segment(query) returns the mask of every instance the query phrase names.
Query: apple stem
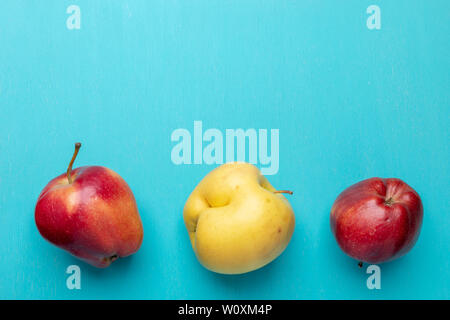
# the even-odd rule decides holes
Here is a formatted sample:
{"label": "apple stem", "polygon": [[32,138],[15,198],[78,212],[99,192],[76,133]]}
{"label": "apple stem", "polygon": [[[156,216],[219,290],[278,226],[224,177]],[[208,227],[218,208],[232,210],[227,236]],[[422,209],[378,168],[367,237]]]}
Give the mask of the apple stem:
{"label": "apple stem", "polygon": [[385,205],[390,206],[394,203],[394,201],[392,197],[388,198],[390,199],[385,200]]}
{"label": "apple stem", "polygon": [[76,144],[75,142],[75,150],[71,160],[68,167],[67,172],[67,176],[69,184],[73,183],[72,182],[72,178],[71,175],[72,167],[76,157],[77,157],[78,152],[81,146],[81,143],[77,142]]}
{"label": "apple stem", "polygon": [[294,193],[292,191],[286,190],[277,190],[273,192],[276,193],[286,193],[291,195]]}
{"label": "apple stem", "polygon": [[361,260],[358,264],[358,265],[361,269],[363,265],[363,263]]}

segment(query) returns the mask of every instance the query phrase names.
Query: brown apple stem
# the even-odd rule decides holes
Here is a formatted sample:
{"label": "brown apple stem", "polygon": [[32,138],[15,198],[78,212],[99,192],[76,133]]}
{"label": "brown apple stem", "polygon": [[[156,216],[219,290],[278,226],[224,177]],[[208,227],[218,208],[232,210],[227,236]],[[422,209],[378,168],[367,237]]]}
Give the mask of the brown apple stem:
{"label": "brown apple stem", "polygon": [[81,143],[77,142],[76,144],[75,142],[75,150],[71,160],[68,167],[67,172],[67,176],[69,184],[73,183],[72,182],[71,171],[72,173],[72,167],[76,157],[77,157],[78,152],[81,146]]}
{"label": "brown apple stem", "polygon": [[390,206],[394,203],[394,201],[392,197],[388,198],[390,199],[385,200],[385,205]]}
{"label": "brown apple stem", "polygon": [[363,267],[363,263],[361,260],[358,264],[358,265],[361,269]]}
{"label": "brown apple stem", "polygon": [[292,191],[286,190],[277,190],[273,192],[276,193],[286,193],[291,195],[294,193]]}

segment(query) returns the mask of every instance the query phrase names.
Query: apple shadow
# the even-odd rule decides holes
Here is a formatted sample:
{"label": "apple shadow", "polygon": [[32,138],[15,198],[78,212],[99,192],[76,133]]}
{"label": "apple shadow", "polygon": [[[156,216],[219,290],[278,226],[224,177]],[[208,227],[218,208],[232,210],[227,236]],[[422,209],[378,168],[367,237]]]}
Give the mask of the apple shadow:
{"label": "apple shadow", "polygon": [[210,281],[216,285],[222,287],[227,293],[229,299],[238,299],[242,298],[246,299],[255,299],[262,298],[258,295],[267,290],[265,285],[274,283],[274,280],[282,274],[282,257],[280,257],[263,267],[254,271],[244,274],[232,275],[220,274],[204,269],[204,274],[208,281]]}
{"label": "apple shadow", "polygon": [[119,258],[113,262],[106,268],[98,268],[78,259],[70,254],[69,256],[72,262],[80,266],[85,277],[90,280],[97,282],[111,281],[113,278],[115,283],[119,284],[121,283],[120,278],[124,281],[128,281],[127,278],[134,275],[136,268],[148,262],[147,259],[151,260],[147,253],[152,251],[147,249],[146,248],[147,244],[152,242],[155,239],[149,239],[155,233],[151,229],[154,225],[147,220],[152,216],[148,213],[152,211],[148,204],[142,206],[143,201],[139,208],[141,219],[144,226],[144,237],[141,246],[137,252],[128,256],[121,258]]}
{"label": "apple shadow", "polygon": [[[336,268],[341,272],[346,269],[352,271],[353,271],[355,266],[360,269],[364,270],[371,264],[363,261],[362,268],[358,265],[360,261],[349,256],[340,248],[330,228],[329,235],[326,240],[327,254],[331,255],[330,259],[335,263]],[[396,272],[403,267],[409,263],[407,262],[409,254],[407,254],[397,259],[383,263],[375,264],[383,268],[383,272],[387,271],[390,272]],[[322,233],[325,234],[325,232]]]}
{"label": "apple shadow", "polygon": [[[347,255],[339,246],[331,230],[329,223],[329,212],[326,220],[321,227],[321,234],[328,234],[322,245],[325,248],[318,255],[322,255],[321,259],[328,258],[332,263],[332,267],[326,270],[334,281],[328,282],[337,286],[330,291],[339,292],[341,287],[351,288],[353,290],[343,292],[344,296],[339,295],[339,299],[362,299],[385,298],[389,297],[389,292],[385,290],[368,290],[366,284],[367,280],[371,273],[367,273],[367,269],[372,263],[363,262],[360,268],[359,261]],[[407,254],[397,259],[383,263],[375,264],[380,267],[382,276],[382,288],[384,283],[389,283],[397,277],[402,275],[404,270],[410,267],[413,259],[408,252]],[[350,291],[352,295],[348,295]]]}
{"label": "apple shadow", "polygon": [[[291,273],[301,269],[298,258],[296,254],[299,250],[299,246],[303,245],[301,236],[295,236],[302,233],[300,225],[297,224],[292,238],[286,249],[277,258],[261,268],[247,273],[234,275],[221,274],[213,272],[203,268],[201,274],[205,277],[205,281],[209,281],[215,285],[221,287],[227,296],[218,298],[223,299],[280,299],[279,295],[275,297],[271,295],[275,293],[275,289],[285,284],[285,279],[291,277]],[[278,288],[276,291],[279,292]]]}

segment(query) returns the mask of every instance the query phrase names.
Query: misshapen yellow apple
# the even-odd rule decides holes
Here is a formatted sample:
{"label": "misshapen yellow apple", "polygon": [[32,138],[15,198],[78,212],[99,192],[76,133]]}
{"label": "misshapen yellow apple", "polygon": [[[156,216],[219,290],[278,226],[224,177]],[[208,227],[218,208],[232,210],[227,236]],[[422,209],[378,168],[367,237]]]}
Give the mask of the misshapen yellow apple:
{"label": "misshapen yellow apple", "polygon": [[183,214],[193,249],[200,263],[208,269],[217,273],[230,274],[237,274],[249,272],[262,267],[272,261],[280,255],[288,245],[294,230],[295,222],[294,212],[287,199],[274,188],[255,166],[241,162],[225,164],[213,170],[199,183],[186,202]]}

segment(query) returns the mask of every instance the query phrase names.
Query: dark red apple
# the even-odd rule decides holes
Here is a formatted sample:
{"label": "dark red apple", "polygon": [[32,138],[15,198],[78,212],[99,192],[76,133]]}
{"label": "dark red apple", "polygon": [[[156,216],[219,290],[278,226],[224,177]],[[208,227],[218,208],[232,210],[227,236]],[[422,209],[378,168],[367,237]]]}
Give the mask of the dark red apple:
{"label": "dark red apple", "polygon": [[75,152],[66,173],[59,176],[50,181],[40,194],[35,209],[35,221],[38,229],[42,236],[50,242],[92,265],[101,268],[108,267],[113,260],[133,254],[139,249],[143,239],[143,228],[134,196],[126,182],[115,172],[107,168],[99,166],[86,166],[72,170],[72,166],[81,144],[77,143],[75,147]]}
{"label": "dark red apple", "polygon": [[377,264],[398,258],[405,254],[413,247],[417,240],[420,232],[423,216],[423,208],[421,200],[417,192],[400,179],[392,178],[385,179],[379,178],[371,178],[352,185],[341,193],[335,201],[331,210],[330,221],[332,231],[341,249],[350,256],[362,262]]}

